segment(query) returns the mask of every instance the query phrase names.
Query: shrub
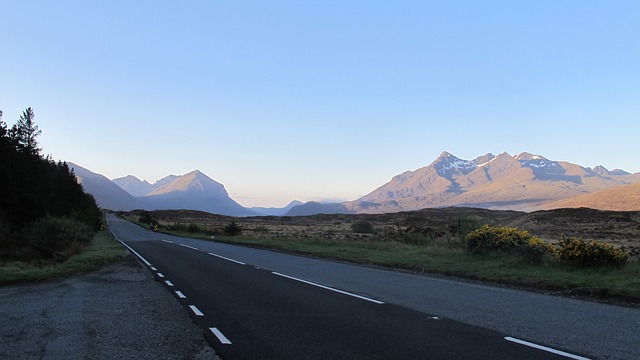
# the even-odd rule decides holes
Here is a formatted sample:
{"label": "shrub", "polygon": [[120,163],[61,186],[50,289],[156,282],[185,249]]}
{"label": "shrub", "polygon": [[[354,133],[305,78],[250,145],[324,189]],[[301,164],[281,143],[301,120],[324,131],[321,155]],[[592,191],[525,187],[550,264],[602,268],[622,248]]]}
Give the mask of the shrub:
{"label": "shrub", "polygon": [[563,235],[557,245],[557,255],[560,260],[573,265],[582,266],[623,266],[627,264],[629,256],[624,250],[617,248],[610,244],[600,241],[595,240],[585,241],[584,239],[576,237],[567,237]]}
{"label": "shrub", "polygon": [[190,233],[194,233],[201,232],[201,231],[200,227],[196,224],[192,223],[190,223],[187,228],[187,231]]}
{"label": "shrub", "polygon": [[531,237],[526,244],[517,245],[514,250],[517,255],[525,262],[540,264],[543,260],[545,255],[554,253],[554,248],[550,245],[544,241],[536,237]]}
{"label": "shrub", "polygon": [[353,232],[358,233],[372,234],[374,232],[374,228],[372,224],[367,221],[359,220],[357,221],[356,221],[351,224],[351,228]]}
{"label": "shrub", "polygon": [[469,233],[466,238],[466,246],[468,251],[474,254],[485,255],[492,253],[514,254],[518,256],[526,262],[535,263],[542,262],[544,256],[553,252],[553,247],[542,240],[531,235],[526,231],[515,228],[501,227],[494,227],[486,225]]}
{"label": "shrub", "polygon": [[65,217],[61,218],[48,216],[35,221],[31,226],[28,233],[28,244],[41,259],[48,259],[63,260],[72,255],[79,253],[91,240],[93,233],[91,228],[87,225],[74,219]]}
{"label": "shrub", "polygon": [[532,237],[527,231],[519,230],[517,228],[499,227],[485,225],[480,228],[469,232],[466,238],[466,247],[471,253],[478,254],[486,254],[499,252],[508,253],[512,251],[518,245],[526,245]]}
{"label": "shrub", "polygon": [[139,218],[139,222],[148,224],[153,225],[157,223],[152,217],[150,213],[146,211],[144,211]]}
{"label": "shrub", "polygon": [[242,230],[241,226],[236,223],[235,221],[231,221],[228,225],[226,225],[223,229],[224,234],[230,236],[235,236],[239,235],[242,231]]}

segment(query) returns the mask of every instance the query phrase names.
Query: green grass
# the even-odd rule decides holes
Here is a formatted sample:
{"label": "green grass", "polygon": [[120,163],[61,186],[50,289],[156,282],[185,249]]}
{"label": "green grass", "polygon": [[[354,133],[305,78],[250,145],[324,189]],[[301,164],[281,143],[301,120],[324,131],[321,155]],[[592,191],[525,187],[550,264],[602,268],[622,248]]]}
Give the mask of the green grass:
{"label": "green grass", "polygon": [[79,273],[97,270],[107,265],[123,261],[129,254],[127,250],[119,243],[115,240],[109,232],[105,231],[100,231],[95,234],[89,246],[82,252],[69,258],[63,263],[41,266],[36,263],[22,262],[10,262],[0,263],[0,285],[24,282],[30,282],[47,280]]}

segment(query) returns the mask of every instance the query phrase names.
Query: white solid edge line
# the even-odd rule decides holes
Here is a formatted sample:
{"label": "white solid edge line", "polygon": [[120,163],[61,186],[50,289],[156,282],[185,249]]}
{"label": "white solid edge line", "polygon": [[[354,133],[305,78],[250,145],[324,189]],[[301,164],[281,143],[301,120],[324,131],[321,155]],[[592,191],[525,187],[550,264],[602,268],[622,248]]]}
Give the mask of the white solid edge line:
{"label": "white solid edge line", "polygon": [[301,282],[318,287],[339,293],[350,296],[378,304],[384,304],[384,302],[369,298],[359,295],[340,290],[302,279],[297,278],[287,275],[275,272],[272,272],[272,274],[290,279]]}
{"label": "white solid edge line", "polygon": [[217,328],[213,327],[211,327],[210,330],[219,340],[222,344],[232,344],[230,340],[223,335]]}
{"label": "white solid edge line", "polygon": [[114,237],[130,251],[142,260],[147,266],[151,266],[151,264],[143,257],[130,247],[116,237],[115,234],[112,233]]}
{"label": "white solid edge line", "polygon": [[208,252],[210,253],[207,254],[226,260],[242,265],[246,265],[245,263],[229,258],[213,253]]}
{"label": "white solid edge line", "polygon": [[194,312],[195,315],[200,316],[204,316],[204,314],[194,305],[189,305],[190,309]]}
{"label": "white solid edge line", "polygon": [[173,287],[174,285],[173,283],[168,280],[165,281],[165,282],[168,286]]}
{"label": "white solid edge line", "polygon": [[173,244],[173,242],[171,241],[166,240],[162,239],[160,240],[167,243]]}
{"label": "white solid edge line", "polygon": [[195,250],[199,250],[200,249],[187,245],[183,244],[179,244],[177,245],[181,246]]}
{"label": "white solid edge line", "polygon": [[186,296],[180,291],[175,291],[175,292],[179,298],[184,299],[186,299]]}
{"label": "white solid edge line", "polygon": [[526,341],[511,337],[504,337],[505,340],[521,344],[527,346],[542,350],[549,352],[566,357],[578,360],[591,360],[587,358],[573,354],[558,350]]}

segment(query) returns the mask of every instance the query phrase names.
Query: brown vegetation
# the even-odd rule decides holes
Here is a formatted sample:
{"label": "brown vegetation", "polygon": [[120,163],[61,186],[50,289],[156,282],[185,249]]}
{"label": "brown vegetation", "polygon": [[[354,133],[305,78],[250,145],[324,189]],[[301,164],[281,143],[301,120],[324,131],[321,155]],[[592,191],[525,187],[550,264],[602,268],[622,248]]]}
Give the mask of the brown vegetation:
{"label": "brown vegetation", "polygon": [[[188,226],[194,224],[212,234],[222,234],[225,226],[234,220],[242,229],[242,235],[251,237],[288,238],[316,238],[338,240],[357,240],[374,236],[383,237],[392,237],[402,234],[417,233],[436,242],[445,242],[458,241],[469,231],[484,225],[516,227],[549,242],[554,242],[560,239],[562,235],[605,241],[623,249],[633,256],[640,256],[640,212],[603,211],[583,208],[577,209],[560,209],[528,213],[513,211],[499,211],[476,208],[451,208],[427,209],[417,211],[383,214],[327,214],[293,217],[277,217],[273,216],[253,217],[231,217],[187,210],[167,210],[150,212],[151,216],[159,222],[160,226],[169,227],[177,225]],[[354,231],[352,225],[357,222],[369,222],[376,233],[363,233]],[[133,216],[140,216],[133,212]]]}

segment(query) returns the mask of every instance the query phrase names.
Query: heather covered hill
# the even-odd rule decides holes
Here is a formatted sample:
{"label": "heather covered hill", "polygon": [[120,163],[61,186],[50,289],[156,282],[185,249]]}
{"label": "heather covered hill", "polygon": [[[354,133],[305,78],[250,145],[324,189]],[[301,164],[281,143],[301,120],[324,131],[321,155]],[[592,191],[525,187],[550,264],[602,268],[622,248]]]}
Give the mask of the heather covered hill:
{"label": "heather covered hill", "polygon": [[579,208],[583,207],[602,210],[633,211],[640,211],[640,183],[627,185],[611,188],[558,201],[545,204],[541,207],[545,209],[570,208]]}

